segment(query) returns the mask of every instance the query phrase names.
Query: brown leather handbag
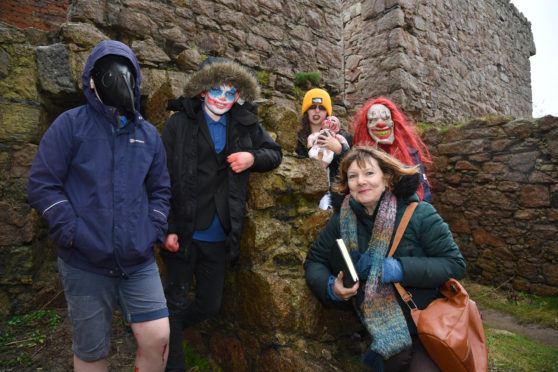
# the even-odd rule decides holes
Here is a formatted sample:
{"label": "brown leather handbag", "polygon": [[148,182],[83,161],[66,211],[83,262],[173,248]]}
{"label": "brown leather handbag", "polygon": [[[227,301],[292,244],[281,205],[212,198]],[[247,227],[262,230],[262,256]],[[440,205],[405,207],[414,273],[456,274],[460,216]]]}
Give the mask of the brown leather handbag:
{"label": "brown leather handbag", "polygon": [[[433,360],[443,372],[454,372],[487,371],[488,354],[485,335],[480,314],[475,302],[470,299],[468,294],[461,284],[452,277],[439,288],[442,297],[433,301],[423,310],[418,309],[409,293],[398,283],[394,283],[399,294],[411,310],[411,314],[417,328],[419,339]],[[411,203],[407,208],[396,232],[395,238],[388,256],[392,256],[395,252],[412,214],[418,203]]]}

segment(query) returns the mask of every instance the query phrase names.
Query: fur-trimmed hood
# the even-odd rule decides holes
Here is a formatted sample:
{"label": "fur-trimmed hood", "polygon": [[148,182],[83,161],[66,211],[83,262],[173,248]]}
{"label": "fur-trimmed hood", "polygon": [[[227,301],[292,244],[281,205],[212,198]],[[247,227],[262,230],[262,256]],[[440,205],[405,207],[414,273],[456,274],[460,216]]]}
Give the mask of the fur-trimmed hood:
{"label": "fur-trimmed hood", "polygon": [[194,97],[207,90],[215,86],[224,85],[232,85],[238,90],[241,100],[247,102],[252,102],[259,97],[260,89],[257,80],[254,75],[245,68],[239,64],[226,58],[218,57],[208,57],[205,61],[201,63],[197,71],[192,74],[185,86],[183,94],[187,97]]}

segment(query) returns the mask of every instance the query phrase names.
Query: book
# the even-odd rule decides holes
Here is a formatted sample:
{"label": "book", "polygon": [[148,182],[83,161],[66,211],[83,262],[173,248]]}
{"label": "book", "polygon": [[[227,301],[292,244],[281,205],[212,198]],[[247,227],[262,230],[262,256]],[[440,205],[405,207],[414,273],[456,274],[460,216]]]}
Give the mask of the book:
{"label": "book", "polygon": [[359,279],[353,262],[351,258],[348,250],[343,240],[338,238],[336,241],[337,242],[336,246],[332,250],[330,256],[330,262],[331,266],[335,273],[338,273],[339,271],[343,271],[343,284],[345,288],[349,288],[353,286]]}

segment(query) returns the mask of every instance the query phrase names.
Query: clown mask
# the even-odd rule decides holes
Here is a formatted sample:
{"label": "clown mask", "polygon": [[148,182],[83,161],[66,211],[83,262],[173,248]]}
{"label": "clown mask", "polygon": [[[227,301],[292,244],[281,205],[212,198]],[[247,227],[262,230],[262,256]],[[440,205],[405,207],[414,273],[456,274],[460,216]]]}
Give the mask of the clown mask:
{"label": "clown mask", "polygon": [[224,114],[229,111],[237,100],[239,96],[238,92],[233,86],[227,85],[222,85],[210,88],[207,92],[202,93],[202,97],[204,97],[205,106],[207,113],[215,119],[214,116],[218,119]]}
{"label": "clown mask", "polygon": [[377,144],[393,144],[394,140],[394,123],[392,120],[390,110],[386,106],[379,104],[374,104],[368,109],[367,116],[368,121],[367,123],[368,133]]}

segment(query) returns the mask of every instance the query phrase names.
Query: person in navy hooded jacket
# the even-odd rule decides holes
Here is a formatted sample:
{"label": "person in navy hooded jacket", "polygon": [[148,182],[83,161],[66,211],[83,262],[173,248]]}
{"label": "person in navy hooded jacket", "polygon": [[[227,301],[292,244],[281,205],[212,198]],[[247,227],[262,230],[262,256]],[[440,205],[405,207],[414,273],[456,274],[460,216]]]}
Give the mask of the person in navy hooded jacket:
{"label": "person in navy hooded jacket", "polygon": [[49,222],[49,237],[58,244],[58,268],[68,306],[68,315],[71,323],[75,371],[106,371],[112,315],[118,302],[126,321],[130,323],[139,346],[134,368],[147,371],[161,371],[165,368],[168,352],[169,327],[167,306],[153,250],[154,244],[165,242],[170,194],[170,182],[167,170],[165,150],[157,130],[139,114],[141,73],[136,57],[129,47],[119,41],[105,40],[94,47],[86,63],[82,76],[83,91],[87,100],[86,104],[62,113],[47,130],[40,143],[28,181],[28,197],[30,205]]}

